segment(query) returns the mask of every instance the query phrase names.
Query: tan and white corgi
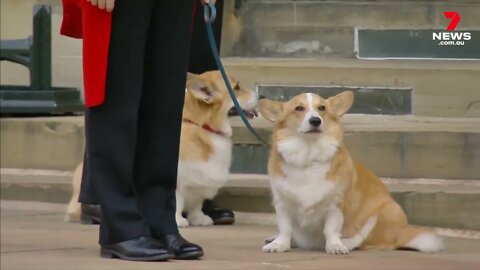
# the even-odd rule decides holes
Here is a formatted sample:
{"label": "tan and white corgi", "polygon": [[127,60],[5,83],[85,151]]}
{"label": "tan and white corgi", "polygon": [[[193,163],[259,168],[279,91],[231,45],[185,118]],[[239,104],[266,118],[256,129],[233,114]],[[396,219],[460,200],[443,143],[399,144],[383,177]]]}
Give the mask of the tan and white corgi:
{"label": "tan and white corgi", "polygon": [[322,249],[331,254],[345,254],[354,249],[412,249],[427,252],[442,250],[442,239],[432,232],[409,225],[406,215],[399,205],[393,200],[385,186],[378,177],[357,162],[353,161],[342,140],[343,134],[340,119],[350,108],[353,102],[353,93],[348,91],[326,99],[311,93],[301,94],[284,103],[263,99],[259,101],[260,112],[266,118],[275,123],[268,168],[273,198],[273,203],[276,211],[279,234],[263,247],[263,252],[284,252],[293,247],[309,249]]}
{"label": "tan and white corgi", "polygon": [[[202,204],[205,198],[213,198],[228,179],[230,166],[232,158],[232,128],[229,122],[229,116],[237,114],[220,73],[216,70],[198,75],[189,74],[187,80],[187,89],[183,114],[183,121],[181,135],[180,154],[178,172],[176,196],[177,200],[177,207],[176,218],[178,226],[182,227],[190,225],[213,225],[213,220],[202,212]],[[253,117],[258,100],[258,93],[242,88],[234,77],[229,79],[238,100],[243,110]],[[182,217],[182,211],[187,213],[187,219]]]}
{"label": "tan and white corgi", "polygon": [[[180,146],[178,174],[176,196],[177,200],[176,219],[178,226],[183,227],[190,225],[213,225],[213,220],[202,212],[202,204],[205,199],[213,198],[228,179],[232,156],[232,128],[229,122],[229,117],[237,114],[220,73],[215,70],[198,75],[189,73],[187,78]],[[253,118],[256,114],[258,96],[256,92],[241,87],[237,79],[230,77],[229,79],[239,102],[246,115]],[[75,171],[73,179],[73,193],[65,216],[66,221],[79,221],[81,208],[78,202],[83,164],[80,164]],[[187,218],[182,217],[182,212],[187,213]]]}

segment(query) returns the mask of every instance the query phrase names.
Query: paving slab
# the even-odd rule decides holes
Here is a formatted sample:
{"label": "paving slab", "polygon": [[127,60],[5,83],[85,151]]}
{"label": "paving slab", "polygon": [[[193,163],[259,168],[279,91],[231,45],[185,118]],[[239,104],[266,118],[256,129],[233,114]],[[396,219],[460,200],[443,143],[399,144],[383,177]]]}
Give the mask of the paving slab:
{"label": "paving slab", "polygon": [[328,255],[321,251],[308,251],[296,249],[282,254],[264,254],[260,249],[264,238],[274,233],[276,229],[272,226],[250,225],[199,227],[188,228],[180,230],[187,238],[201,244],[207,253],[203,259],[194,261],[174,261],[162,263],[142,263],[98,258],[97,227],[77,224],[62,223],[64,205],[13,201],[1,201],[1,269],[135,269],[280,269],[465,269],[480,269],[480,240],[446,238],[448,249],[439,253],[428,254],[409,251],[355,251],[345,256]]}

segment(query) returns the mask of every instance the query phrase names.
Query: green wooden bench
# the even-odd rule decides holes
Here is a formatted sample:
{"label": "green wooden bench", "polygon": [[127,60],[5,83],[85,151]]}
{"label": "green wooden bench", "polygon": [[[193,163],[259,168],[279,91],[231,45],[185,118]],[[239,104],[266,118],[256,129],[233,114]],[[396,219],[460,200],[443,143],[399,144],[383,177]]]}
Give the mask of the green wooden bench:
{"label": "green wooden bench", "polygon": [[33,9],[33,35],[25,39],[9,40],[0,40],[0,60],[12,62],[22,65],[28,68],[30,76],[30,85],[0,85],[0,111],[2,115],[11,114],[65,114],[79,112],[84,109],[79,90],[75,88],[57,87],[52,87],[51,40],[51,7],[47,5],[35,5]]}

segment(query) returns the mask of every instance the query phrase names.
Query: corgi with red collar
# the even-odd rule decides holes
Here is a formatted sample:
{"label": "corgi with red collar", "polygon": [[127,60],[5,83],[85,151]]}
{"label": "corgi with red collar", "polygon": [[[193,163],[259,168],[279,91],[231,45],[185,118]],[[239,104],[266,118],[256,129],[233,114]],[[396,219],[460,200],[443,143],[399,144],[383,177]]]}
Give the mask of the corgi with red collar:
{"label": "corgi with red collar", "polygon": [[[176,219],[178,227],[183,227],[191,225],[213,225],[213,220],[202,212],[202,205],[204,200],[213,198],[228,179],[232,155],[232,128],[229,122],[229,118],[238,114],[235,108],[219,71],[210,71],[199,75],[188,73],[187,77],[180,145],[177,183],[176,196],[177,203],[176,212]],[[258,96],[256,92],[241,87],[238,80],[233,77],[228,77],[236,97],[247,116],[251,118],[256,116],[256,111]],[[77,166],[74,174],[72,196],[65,217],[65,221],[78,222],[81,217],[81,205],[78,201],[81,183],[83,163]],[[181,215],[186,212],[186,219]]]}
{"label": "corgi with red collar", "polygon": [[[202,205],[204,200],[213,198],[228,179],[232,155],[232,128],[229,122],[229,117],[237,113],[221,75],[219,71],[210,71],[200,75],[188,74],[182,125],[176,196],[177,201],[176,220],[179,227],[183,227],[191,225],[213,225],[213,220],[202,212]],[[252,117],[256,115],[258,96],[256,92],[242,88],[237,79],[230,77],[229,79],[236,97],[247,116]],[[188,213],[186,218],[182,217],[182,212]]]}
{"label": "corgi with red collar", "polygon": [[427,252],[442,250],[442,239],[432,232],[408,224],[406,214],[392,198],[382,181],[369,170],[353,160],[343,142],[343,132],[339,119],[352,107],[354,95],[348,91],[326,99],[311,93],[301,94],[286,102],[280,102],[263,99],[259,101],[260,113],[275,124],[272,141],[272,147],[269,159],[268,168],[279,234],[263,247],[263,252],[284,252],[293,247],[308,249],[323,249],[330,254],[346,254],[355,249],[410,249]]}

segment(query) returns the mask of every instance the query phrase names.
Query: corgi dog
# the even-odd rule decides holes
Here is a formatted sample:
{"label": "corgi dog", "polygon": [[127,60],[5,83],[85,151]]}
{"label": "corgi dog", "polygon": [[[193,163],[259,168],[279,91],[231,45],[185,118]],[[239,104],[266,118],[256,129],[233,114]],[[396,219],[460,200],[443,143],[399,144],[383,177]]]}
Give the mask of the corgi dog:
{"label": "corgi dog", "polygon": [[[176,215],[177,226],[182,227],[193,225],[213,225],[213,220],[202,212],[202,205],[204,200],[213,198],[228,179],[232,157],[232,128],[229,122],[229,117],[238,114],[235,108],[219,71],[211,71],[200,75],[188,74],[181,137],[178,170],[176,197],[177,202]],[[242,88],[237,80],[231,76],[229,81],[242,108],[250,118],[256,116],[257,104],[259,97],[256,92]],[[182,212],[188,213],[186,218],[182,217]]]}
{"label": "corgi dog", "polygon": [[[228,179],[232,156],[232,128],[229,122],[229,118],[238,114],[235,108],[219,71],[210,71],[199,75],[188,73],[187,76],[180,144],[176,196],[176,219],[178,227],[185,227],[191,225],[213,225],[213,220],[202,212],[202,205],[204,200],[213,198]],[[243,110],[249,118],[255,117],[259,95],[255,92],[241,87],[238,80],[233,77],[229,77],[230,83]],[[75,171],[73,179],[73,192],[65,217],[66,221],[79,221],[81,217],[81,205],[78,201],[83,164],[79,164]],[[186,212],[186,219],[181,215]]]}
{"label": "corgi dog", "polygon": [[311,93],[297,95],[287,102],[281,102],[264,99],[259,101],[260,113],[267,119],[275,123],[272,141],[272,146],[268,164],[268,170],[279,233],[263,246],[263,252],[286,252],[292,247],[308,249],[323,249],[330,254],[346,254],[355,249],[411,249],[426,252],[434,252],[442,249],[442,239],[432,232],[408,224],[406,214],[392,198],[382,181],[373,173],[359,163],[352,159],[342,139],[343,135],[340,119],[352,106],[354,97],[353,92],[347,91],[326,99]]}

